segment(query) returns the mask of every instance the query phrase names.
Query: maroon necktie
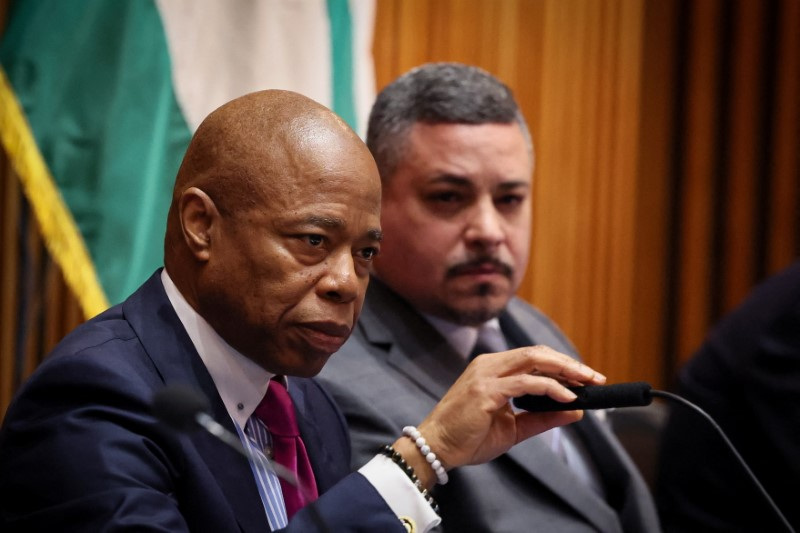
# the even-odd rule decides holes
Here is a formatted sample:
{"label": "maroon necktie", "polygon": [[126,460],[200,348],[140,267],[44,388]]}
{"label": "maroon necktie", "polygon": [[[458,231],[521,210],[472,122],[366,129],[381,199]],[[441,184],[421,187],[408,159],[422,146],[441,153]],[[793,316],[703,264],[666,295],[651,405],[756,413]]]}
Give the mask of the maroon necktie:
{"label": "maroon necktie", "polygon": [[270,382],[266,395],[254,412],[265,424],[271,436],[273,453],[273,460],[295,473],[299,486],[298,488],[281,478],[280,483],[289,520],[300,509],[318,497],[317,487],[305,447],[301,438],[292,401],[283,383],[276,378]]}

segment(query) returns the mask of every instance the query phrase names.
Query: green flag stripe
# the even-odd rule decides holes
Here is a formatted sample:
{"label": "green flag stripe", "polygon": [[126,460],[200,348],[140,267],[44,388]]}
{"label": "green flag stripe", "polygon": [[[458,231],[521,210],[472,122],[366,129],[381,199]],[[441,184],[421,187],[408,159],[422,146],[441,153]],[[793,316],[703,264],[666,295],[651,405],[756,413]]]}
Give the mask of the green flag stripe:
{"label": "green flag stripe", "polygon": [[348,0],[327,0],[327,4],[331,30],[332,90],[332,109],[356,131],[358,126],[354,90],[353,39],[353,30]]}
{"label": "green flag stripe", "polygon": [[119,302],[163,263],[163,236],[172,183],[191,134],[175,100],[171,76],[171,66],[160,16],[153,1],[121,2],[86,0],[76,10],[74,3],[57,0],[28,0],[14,4],[0,50],[0,59],[26,113],[41,152],[79,228],[111,304]]}

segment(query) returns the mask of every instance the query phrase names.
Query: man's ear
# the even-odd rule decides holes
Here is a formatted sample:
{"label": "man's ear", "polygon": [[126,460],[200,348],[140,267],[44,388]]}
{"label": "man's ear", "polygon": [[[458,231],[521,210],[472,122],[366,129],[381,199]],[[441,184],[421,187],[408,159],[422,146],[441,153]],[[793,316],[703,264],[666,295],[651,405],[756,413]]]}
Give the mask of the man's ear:
{"label": "man's ear", "polygon": [[203,191],[196,187],[190,187],[182,193],[178,203],[179,215],[183,237],[194,256],[200,261],[208,261],[210,257],[212,225],[219,222],[219,213],[212,199]]}

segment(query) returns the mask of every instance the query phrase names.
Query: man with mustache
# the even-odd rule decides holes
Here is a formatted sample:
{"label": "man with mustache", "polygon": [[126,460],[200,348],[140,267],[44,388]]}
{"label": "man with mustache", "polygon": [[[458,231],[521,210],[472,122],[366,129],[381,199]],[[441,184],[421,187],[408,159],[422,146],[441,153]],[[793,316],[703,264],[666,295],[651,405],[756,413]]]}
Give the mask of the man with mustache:
{"label": "man with mustache", "polygon": [[[361,318],[352,336],[320,375],[348,418],[354,450],[354,466],[365,459],[396,430],[430,411],[474,355],[540,343],[575,356],[575,349],[551,321],[539,311],[514,296],[525,271],[530,249],[533,148],[528,128],[508,88],[486,72],[467,65],[444,63],[424,65],[400,77],[380,92],[371,114],[366,142],[376,160],[382,180],[382,251],[373,264],[373,274]],[[448,484],[434,488],[434,495],[444,502],[442,528],[447,531],[487,531],[498,532],[659,531],[652,499],[639,473],[603,421],[589,412],[575,430],[553,431],[516,446],[488,464],[452,470]],[[477,357],[491,360],[493,353]]]}

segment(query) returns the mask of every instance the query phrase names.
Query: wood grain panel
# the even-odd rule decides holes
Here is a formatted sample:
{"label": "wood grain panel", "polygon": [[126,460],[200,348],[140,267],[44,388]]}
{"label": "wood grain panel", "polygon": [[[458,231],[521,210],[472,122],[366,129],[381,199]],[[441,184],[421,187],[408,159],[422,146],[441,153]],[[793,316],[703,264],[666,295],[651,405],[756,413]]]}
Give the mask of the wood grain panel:
{"label": "wood grain panel", "polygon": [[0,248],[0,417],[1,418],[16,388],[14,377],[15,372],[16,326],[17,326],[16,313],[18,306],[17,288],[20,280],[18,264],[18,253],[15,246],[20,214],[20,188],[18,180],[12,172],[9,162],[4,152],[0,149],[0,197],[2,201],[2,219],[0,226],[2,241]]}
{"label": "wood grain panel", "polygon": [[773,180],[769,204],[767,240],[770,244],[766,259],[767,273],[772,273],[786,266],[800,255],[800,97],[800,31],[800,1],[788,0],[782,2],[778,19],[780,23],[779,30],[777,84],[773,140],[774,148],[770,162]]}
{"label": "wood grain panel", "polygon": [[757,152],[753,148],[758,146],[760,120],[758,103],[768,96],[761,92],[763,85],[749,81],[759,79],[764,37],[763,32],[764,4],[759,2],[740,2],[732,15],[732,41],[727,61],[730,65],[730,108],[721,110],[726,116],[721,121],[730,137],[729,149],[721,150],[726,160],[721,163],[722,186],[718,193],[723,207],[721,215],[723,225],[719,258],[724,266],[724,275],[719,277],[720,301],[711,310],[715,316],[730,310],[741,302],[756,278],[756,264],[748,249],[755,237],[757,216]]}
{"label": "wood grain panel", "polygon": [[699,346],[710,324],[710,303],[712,267],[711,259],[713,222],[712,210],[715,200],[713,186],[715,167],[715,124],[720,118],[717,104],[719,59],[718,41],[721,13],[719,1],[689,2],[693,26],[690,32],[687,88],[689,95],[687,105],[684,179],[681,188],[682,211],[680,215],[680,242],[678,252],[680,256],[677,319],[675,342],[679,360],[683,360]]}
{"label": "wood grain panel", "polygon": [[673,2],[647,2],[645,8],[642,72],[639,151],[637,166],[638,181],[635,201],[636,221],[634,288],[632,334],[632,364],[641,366],[630,374],[665,386],[674,371],[674,361],[669,349],[668,322],[670,266],[674,255],[669,253],[670,231],[670,208],[675,199],[673,193],[675,134],[678,122],[675,111],[680,104],[676,81],[678,77],[678,48],[672,44],[682,41],[679,11]]}
{"label": "wood grain panel", "polygon": [[61,271],[47,254],[37,225],[32,217],[23,196],[18,177],[11,167],[4,152],[0,151],[0,233],[2,239],[0,249],[0,420],[18,386],[29,376],[58,342],[70,331],[85,320],[78,301],[67,286]]}
{"label": "wood grain panel", "polygon": [[632,351],[634,256],[637,146],[641,73],[643,2],[554,2],[547,3],[544,25],[545,38],[541,82],[539,157],[536,174],[533,255],[529,274],[533,279],[533,291],[521,294],[547,311],[566,331],[589,362],[603,369],[612,380],[625,380],[641,361],[634,362]]}
{"label": "wood grain panel", "polygon": [[675,160],[683,162],[672,184],[677,200],[673,216],[677,237],[671,252],[677,255],[670,290],[676,293],[668,312],[673,324],[666,332],[666,359],[673,359],[672,372],[697,349],[709,328],[744,299],[754,284],[790,263],[800,252],[798,202],[800,129],[798,125],[798,79],[797,2],[793,0],[771,0],[763,2],[705,0],[685,3],[688,45],[684,59],[687,63],[686,77],[678,76],[676,90],[683,95],[684,107],[674,110],[682,116],[676,143],[680,149]]}

